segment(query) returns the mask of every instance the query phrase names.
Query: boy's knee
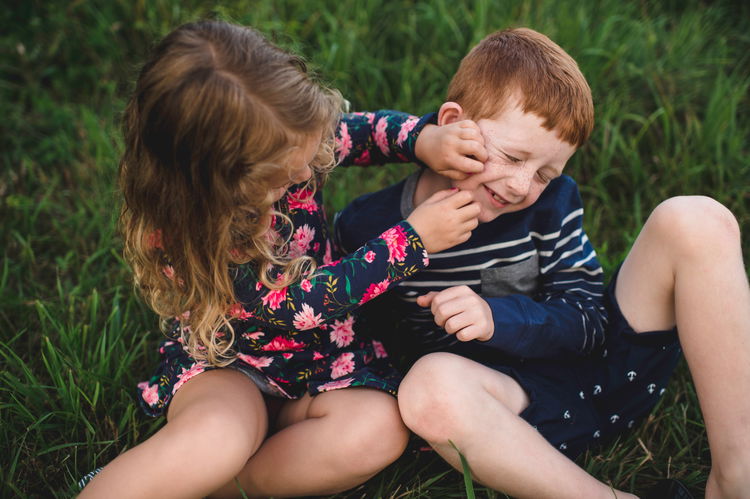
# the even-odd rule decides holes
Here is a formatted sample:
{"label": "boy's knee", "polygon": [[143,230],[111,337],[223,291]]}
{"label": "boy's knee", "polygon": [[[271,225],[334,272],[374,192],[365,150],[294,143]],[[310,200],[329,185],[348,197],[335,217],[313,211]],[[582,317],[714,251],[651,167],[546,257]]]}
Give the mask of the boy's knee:
{"label": "boy's knee", "polygon": [[461,414],[461,393],[467,387],[460,381],[464,378],[460,368],[460,357],[446,353],[433,353],[419,359],[408,372],[399,389],[398,399],[399,409],[406,426],[423,438],[432,442],[444,441],[456,433],[465,420]]}
{"label": "boy's knee", "polygon": [[740,239],[740,230],[737,220],[729,209],[714,199],[704,196],[680,196],[665,200],[655,208],[648,221],[650,228],[657,231],[657,235],[670,245],[675,246],[680,250],[689,253],[702,252],[709,248],[712,252],[724,245],[737,245]]}

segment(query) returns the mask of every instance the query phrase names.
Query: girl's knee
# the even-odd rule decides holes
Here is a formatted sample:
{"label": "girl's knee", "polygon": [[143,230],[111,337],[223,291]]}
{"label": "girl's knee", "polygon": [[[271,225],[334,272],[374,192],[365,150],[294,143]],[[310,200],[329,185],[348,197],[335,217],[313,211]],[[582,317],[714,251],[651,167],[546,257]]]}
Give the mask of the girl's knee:
{"label": "girl's knee", "polygon": [[740,231],[738,222],[730,210],[714,199],[704,196],[680,196],[665,200],[655,208],[648,220],[645,229],[666,243],[688,253],[701,252],[709,248],[712,252],[723,245],[739,245]]}
{"label": "girl's knee", "polygon": [[243,414],[230,408],[209,404],[197,404],[181,413],[167,424],[164,429],[171,432],[175,438],[183,439],[190,450],[190,455],[210,455],[212,464],[234,476],[260,446],[265,438],[266,426],[264,421],[254,421],[253,414]]}
{"label": "girl's knee", "polygon": [[408,442],[409,432],[402,422],[395,397],[373,389],[361,389],[360,403],[342,409],[339,413],[332,416],[332,424],[336,425],[339,437],[336,442],[339,464],[338,468],[343,473],[359,476],[365,476],[375,474],[397,459],[404,451]]}

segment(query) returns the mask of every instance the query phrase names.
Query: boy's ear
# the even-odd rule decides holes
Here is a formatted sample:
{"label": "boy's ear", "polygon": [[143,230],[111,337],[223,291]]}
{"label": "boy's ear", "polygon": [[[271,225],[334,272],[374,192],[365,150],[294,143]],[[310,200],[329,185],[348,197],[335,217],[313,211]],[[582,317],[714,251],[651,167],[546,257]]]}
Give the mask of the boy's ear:
{"label": "boy's ear", "polygon": [[462,107],[458,103],[449,101],[442,104],[438,112],[438,125],[444,125],[460,121],[464,119]]}

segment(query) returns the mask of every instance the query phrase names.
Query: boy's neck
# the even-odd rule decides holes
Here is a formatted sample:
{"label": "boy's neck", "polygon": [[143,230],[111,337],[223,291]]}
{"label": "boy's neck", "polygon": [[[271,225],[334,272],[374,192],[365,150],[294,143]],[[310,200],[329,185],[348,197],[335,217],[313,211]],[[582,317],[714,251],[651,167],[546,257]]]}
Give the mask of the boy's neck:
{"label": "boy's neck", "polygon": [[452,186],[451,180],[444,176],[440,175],[429,169],[425,169],[421,173],[417,182],[412,202],[415,208],[435,193],[441,190],[450,189]]}

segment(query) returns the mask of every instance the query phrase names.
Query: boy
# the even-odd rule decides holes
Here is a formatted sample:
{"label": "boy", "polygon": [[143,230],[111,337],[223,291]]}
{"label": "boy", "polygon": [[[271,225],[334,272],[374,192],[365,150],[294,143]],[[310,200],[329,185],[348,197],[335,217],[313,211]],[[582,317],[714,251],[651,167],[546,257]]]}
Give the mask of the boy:
{"label": "boy", "polygon": [[[570,460],[592,443],[610,439],[644,419],[662,393],[683,348],[693,376],[706,423],[713,464],[706,491],[708,497],[741,497],[750,487],[750,297],[735,218],[721,204],[704,197],[670,198],[654,210],[629,254],[607,288],[602,285],[602,270],[582,226],[583,210],[575,182],[562,174],[566,162],[587,138],[593,126],[593,107],[589,88],[574,60],[548,38],[527,28],[490,34],[464,58],[437,116],[437,125],[465,128],[464,140],[486,149],[485,171],[454,182],[425,170],[379,192],[356,199],[337,219],[337,232],[342,249],[353,249],[408,213],[435,191],[451,186],[472,192],[482,209],[479,226],[468,241],[445,252],[431,255],[428,269],[394,289],[386,306],[400,318],[394,337],[423,355],[409,371],[399,391],[399,408],[406,424],[458,470],[461,463],[449,439],[462,451],[478,481],[517,497],[613,497],[613,489],[587,474]],[[615,490],[617,497],[634,497]]]}

